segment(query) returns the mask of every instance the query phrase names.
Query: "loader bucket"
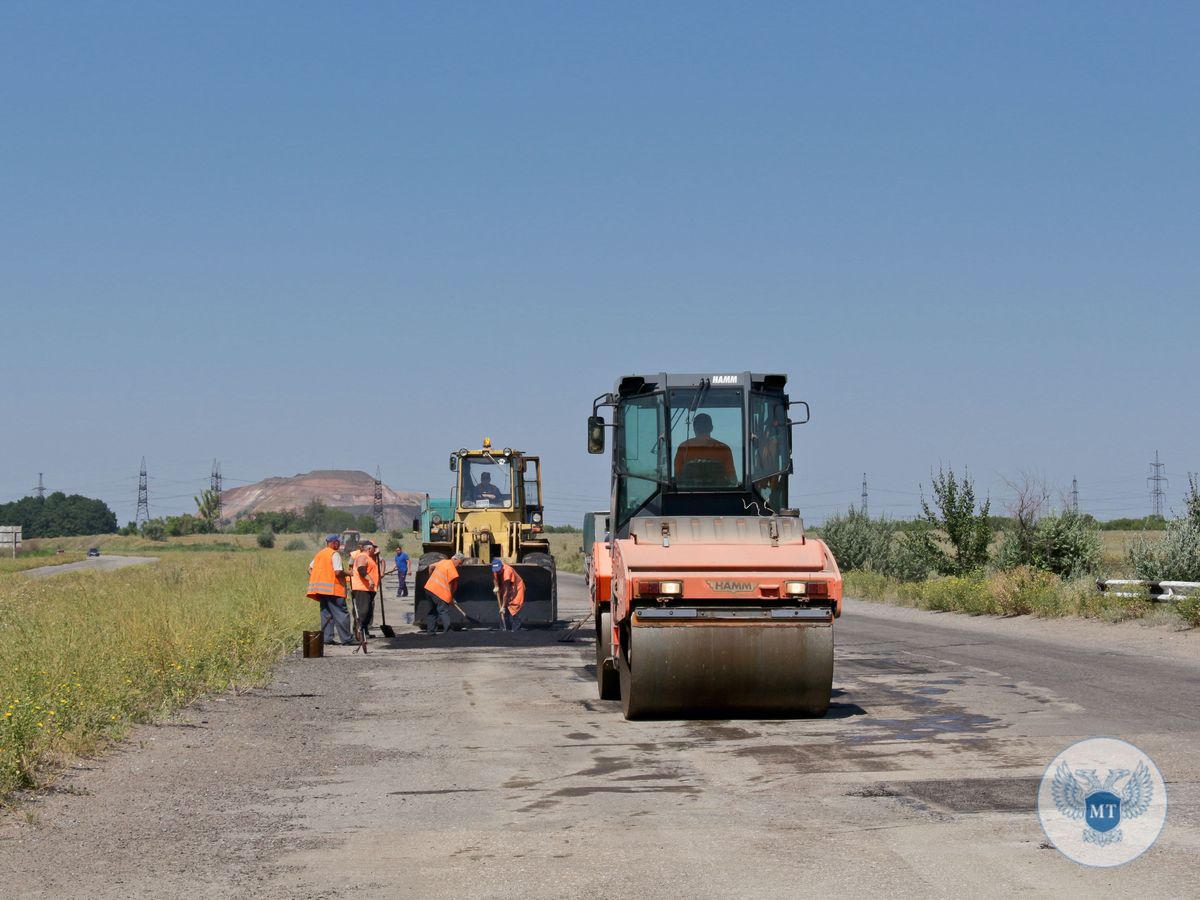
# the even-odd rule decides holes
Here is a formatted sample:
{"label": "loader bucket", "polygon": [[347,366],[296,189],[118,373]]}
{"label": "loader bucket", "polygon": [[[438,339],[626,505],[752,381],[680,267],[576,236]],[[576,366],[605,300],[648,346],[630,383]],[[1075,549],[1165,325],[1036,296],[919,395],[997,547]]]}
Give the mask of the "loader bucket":
{"label": "loader bucket", "polygon": [[[459,570],[459,580],[455,598],[466,617],[456,611],[451,612],[456,627],[500,628],[500,619],[496,596],[493,590],[493,578],[489,565],[479,563],[464,563]],[[554,573],[550,568],[534,564],[519,563],[513,566],[526,584],[525,598],[520,621],[524,627],[553,625],[557,619],[557,599]],[[428,577],[428,569],[418,569],[414,602],[414,623],[423,627],[432,607],[423,587]]]}

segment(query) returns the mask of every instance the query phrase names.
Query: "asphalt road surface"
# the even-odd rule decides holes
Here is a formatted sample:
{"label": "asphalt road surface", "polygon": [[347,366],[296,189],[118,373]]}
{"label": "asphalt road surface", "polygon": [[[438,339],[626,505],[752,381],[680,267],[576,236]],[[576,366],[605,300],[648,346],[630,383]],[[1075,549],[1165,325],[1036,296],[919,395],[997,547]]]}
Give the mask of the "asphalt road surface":
{"label": "asphalt road surface", "polygon": [[[1200,896],[1200,709],[1200,636],[1132,625],[977,619],[851,602],[838,626],[834,707],[824,720],[625,722],[616,703],[596,700],[590,625],[577,643],[559,643],[560,632],[474,633],[428,638],[405,627],[394,641],[375,640],[367,658],[339,646],[323,659],[286,661],[268,688],[200,704],[171,724],[141,728],[116,752],[66,773],[56,792],[31,800],[0,822],[0,883],[6,896],[287,897],[725,897]],[[1048,762],[1071,742],[1100,734],[1132,740],[1154,758],[1167,780],[1170,804],[1165,830],[1151,851],[1120,869],[1087,869],[1047,846],[1035,810],[1036,784]],[[562,575],[560,611],[566,617],[587,608],[581,579]],[[407,606],[391,602],[389,622],[402,624]]]}
{"label": "asphalt road surface", "polygon": [[109,571],[133,565],[147,564],[159,562],[157,557],[103,556],[91,557],[80,561],[58,565],[52,565],[24,571],[22,574],[32,577],[47,577],[71,572],[88,571]]}

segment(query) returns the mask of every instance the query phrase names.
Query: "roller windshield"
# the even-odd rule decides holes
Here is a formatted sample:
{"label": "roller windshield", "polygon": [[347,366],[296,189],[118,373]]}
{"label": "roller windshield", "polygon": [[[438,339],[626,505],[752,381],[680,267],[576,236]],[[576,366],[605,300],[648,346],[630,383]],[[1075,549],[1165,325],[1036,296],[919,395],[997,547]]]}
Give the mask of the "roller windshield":
{"label": "roller windshield", "polygon": [[791,468],[791,442],[787,396],[781,391],[750,389],[701,382],[622,398],[616,406],[614,444],[615,481],[613,531],[624,534],[630,520],[638,516],[721,516],[770,515],[788,507],[787,484]]}
{"label": "roller windshield", "polygon": [[671,390],[668,395],[671,412],[671,446],[673,450],[672,478],[675,488],[682,490],[740,490],[743,483],[744,447],[744,393],[740,390],[697,388]]}
{"label": "roller windshield", "polygon": [[463,457],[461,461],[460,506],[469,509],[503,507],[512,507],[512,481],[511,466],[508,460],[502,457]]}

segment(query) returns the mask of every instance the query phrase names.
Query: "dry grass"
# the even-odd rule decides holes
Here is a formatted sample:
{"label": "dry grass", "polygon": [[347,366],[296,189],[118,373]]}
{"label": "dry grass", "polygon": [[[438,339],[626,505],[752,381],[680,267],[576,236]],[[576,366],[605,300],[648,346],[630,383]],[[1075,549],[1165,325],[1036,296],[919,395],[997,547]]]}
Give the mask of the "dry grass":
{"label": "dry grass", "polygon": [[1013,571],[966,577],[940,577],[921,582],[902,582],[869,572],[845,573],[845,589],[847,596],[930,610],[982,615],[1030,615],[1046,618],[1072,616],[1113,622],[1143,618],[1187,628],[1200,626],[1200,613],[1190,604],[1156,604],[1147,597],[1121,597],[1097,591],[1094,579],[1084,578],[1064,582],[1052,574],[1027,568],[1019,568]]}
{"label": "dry grass", "polygon": [[1152,542],[1161,541],[1165,531],[1100,531],[1102,546],[1101,555],[1101,570],[1104,576],[1116,578],[1128,577],[1128,551],[1136,540],[1144,538]]}

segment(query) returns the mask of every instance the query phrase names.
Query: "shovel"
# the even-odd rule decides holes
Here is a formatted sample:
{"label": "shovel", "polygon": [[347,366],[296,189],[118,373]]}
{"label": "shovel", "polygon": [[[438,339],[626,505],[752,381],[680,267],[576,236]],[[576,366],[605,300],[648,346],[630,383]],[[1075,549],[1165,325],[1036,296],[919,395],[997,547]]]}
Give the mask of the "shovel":
{"label": "shovel", "polygon": [[395,638],[395,632],[393,628],[386,623],[386,616],[384,606],[384,594],[382,582],[382,577],[379,578],[378,593],[381,621],[380,631],[382,635],[387,638]]}

